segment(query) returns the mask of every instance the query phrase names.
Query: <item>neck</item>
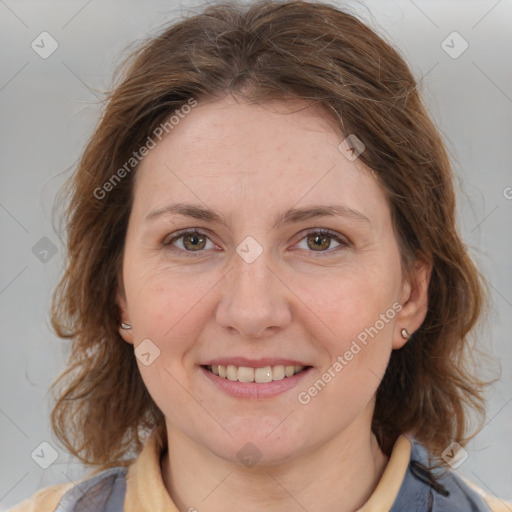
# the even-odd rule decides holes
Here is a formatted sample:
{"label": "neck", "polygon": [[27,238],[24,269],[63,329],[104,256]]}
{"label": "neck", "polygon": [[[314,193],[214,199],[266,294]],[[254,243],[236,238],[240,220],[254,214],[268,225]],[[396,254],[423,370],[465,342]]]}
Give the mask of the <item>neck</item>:
{"label": "neck", "polygon": [[277,465],[255,466],[248,468],[216,456],[171,426],[167,425],[168,446],[173,448],[162,458],[162,475],[166,489],[179,510],[200,509],[210,512],[225,511],[228,503],[230,509],[242,509],[248,512],[254,512],[267,509],[288,512],[300,510],[331,512],[352,512],[363,506],[375,488],[386,466],[388,459],[381,451],[367,421],[362,422],[368,425],[367,431],[362,430],[361,423],[357,421],[346,429],[320,446],[315,446],[300,453],[288,462]]}

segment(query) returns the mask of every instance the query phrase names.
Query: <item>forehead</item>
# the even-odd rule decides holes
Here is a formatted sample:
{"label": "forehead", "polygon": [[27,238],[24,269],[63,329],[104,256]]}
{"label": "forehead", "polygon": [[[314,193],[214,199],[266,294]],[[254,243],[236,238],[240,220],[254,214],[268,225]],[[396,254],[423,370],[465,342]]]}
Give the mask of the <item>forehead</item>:
{"label": "forehead", "polygon": [[371,173],[359,159],[351,162],[339,148],[344,137],[324,110],[297,100],[290,100],[265,104],[249,104],[228,96],[222,99],[200,103],[178,122],[165,138],[145,157],[136,173],[135,206],[147,211],[177,200],[202,202],[212,208],[228,211],[230,206],[254,212],[270,208],[275,204],[291,206],[304,206],[308,203],[323,204],[343,203],[346,207],[367,210],[373,205],[381,215],[386,205],[385,196]]}

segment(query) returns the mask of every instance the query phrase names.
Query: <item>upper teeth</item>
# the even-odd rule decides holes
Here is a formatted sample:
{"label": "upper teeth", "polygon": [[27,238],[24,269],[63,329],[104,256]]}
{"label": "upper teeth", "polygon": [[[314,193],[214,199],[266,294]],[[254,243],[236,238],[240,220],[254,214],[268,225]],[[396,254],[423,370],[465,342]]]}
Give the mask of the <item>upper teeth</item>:
{"label": "upper teeth", "polygon": [[286,377],[290,377],[304,369],[304,366],[282,365],[268,366],[257,368],[229,365],[212,365],[207,367],[214,374],[232,381],[248,382],[265,383],[277,380],[281,380]]}

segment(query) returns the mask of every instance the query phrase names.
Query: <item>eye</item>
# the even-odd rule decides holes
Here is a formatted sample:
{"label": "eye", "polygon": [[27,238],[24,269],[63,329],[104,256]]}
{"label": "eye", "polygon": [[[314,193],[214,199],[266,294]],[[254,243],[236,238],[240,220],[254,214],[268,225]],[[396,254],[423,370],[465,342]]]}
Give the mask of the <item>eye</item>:
{"label": "eye", "polygon": [[[162,243],[162,245],[170,250],[183,250],[190,253],[201,253],[203,249],[213,247],[207,247],[207,243],[213,244],[205,233],[194,229],[192,230],[184,231],[176,234],[171,238],[167,237]],[[177,247],[173,244],[178,240],[182,240],[180,244],[182,247]]]}
{"label": "eye", "polygon": [[[305,240],[306,248],[311,250],[307,252],[326,253],[330,253],[335,252],[349,246],[349,242],[343,238],[327,229],[317,229],[308,232],[304,238],[300,242],[301,244]],[[333,249],[331,248],[332,240],[335,240],[338,245]]]}

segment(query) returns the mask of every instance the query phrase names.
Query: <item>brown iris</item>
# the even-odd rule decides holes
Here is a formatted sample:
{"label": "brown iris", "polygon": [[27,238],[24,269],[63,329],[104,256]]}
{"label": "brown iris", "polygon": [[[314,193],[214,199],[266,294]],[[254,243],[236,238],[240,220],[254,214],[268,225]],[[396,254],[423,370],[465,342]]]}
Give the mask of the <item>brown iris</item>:
{"label": "brown iris", "polygon": [[[323,249],[328,249],[330,245],[331,239],[331,237],[326,235],[316,234],[312,234],[307,236],[308,242],[308,247],[314,250]],[[309,242],[312,237],[314,240],[313,245]]]}
{"label": "brown iris", "polygon": [[[194,251],[196,249],[200,250],[204,248],[206,241],[206,237],[200,236],[202,235],[195,233],[183,235],[183,244],[186,249]],[[189,249],[187,244],[187,240],[191,240],[191,245]]]}

